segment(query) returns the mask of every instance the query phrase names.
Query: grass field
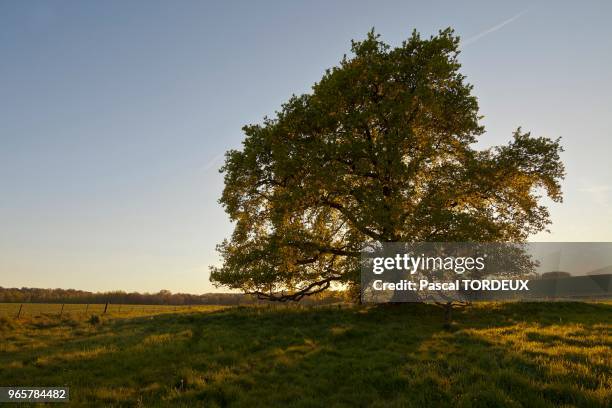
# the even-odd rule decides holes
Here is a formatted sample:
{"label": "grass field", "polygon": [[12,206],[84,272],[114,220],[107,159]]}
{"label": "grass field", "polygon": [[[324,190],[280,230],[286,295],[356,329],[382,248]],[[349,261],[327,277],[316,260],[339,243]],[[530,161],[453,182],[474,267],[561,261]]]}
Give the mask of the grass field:
{"label": "grass field", "polygon": [[84,315],[46,315],[22,318],[0,317],[0,385],[70,386],[72,404],[140,406],[346,406],[403,407],[444,406],[483,407],[555,407],[559,406],[608,407],[612,398],[612,304],[559,303],[478,304],[456,314],[452,330],[443,330],[443,311],[431,305],[411,304],[370,307],[295,309],[201,307],[197,310],[136,311],[103,316],[99,325],[91,325]]}
{"label": "grass field", "polygon": [[[63,309],[61,304],[37,303],[23,303],[23,307],[20,314],[21,318],[29,318],[41,316],[51,317],[60,315],[77,319],[87,318],[93,314],[103,314],[105,308],[105,304],[64,304]],[[165,313],[188,312],[218,310],[220,306],[201,306],[197,305],[181,306],[151,305],[141,305],[109,304],[107,310],[109,316],[120,317],[132,317],[145,315]],[[0,303],[0,316],[10,317],[15,318],[19,313],[21,303]]]}

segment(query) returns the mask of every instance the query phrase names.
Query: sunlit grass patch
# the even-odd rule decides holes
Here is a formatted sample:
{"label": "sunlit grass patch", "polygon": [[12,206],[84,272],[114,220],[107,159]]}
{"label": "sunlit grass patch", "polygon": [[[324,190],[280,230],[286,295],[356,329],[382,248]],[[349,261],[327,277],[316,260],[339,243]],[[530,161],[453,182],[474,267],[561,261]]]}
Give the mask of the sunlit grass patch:
{"label": "sunlit grass patch", "polygon": [[125,387],[103,387],[105,386],[92,389],[91,393],[94,400],[98,400],[102,402],[111,403],[109,402],[118,403],[132,401],[134,401],[134,396],[136,395],[136,391],[134,389]]}
{"label": "sunlit grass patch", "polygon": [[152,335],[148,336],[143,339],[142,344],[144,346],[158,345],[160,344],[169,343],[172,339],[172,334],[168,333],[162,333],[164,334],[160,334]]}
{"label": "sunlit grass patch", "polygon": [[555,406],[606,407],[612,397],[611,354],[612,306],[604,304],[478,304],[457,314],[452,330],[444,330],[442,310],[428,305],[409,305],[308,309],[293,308],[241,308],[147,314],[130,317],[104,316],[99,325],[91,326],[85,318],[64,321],[58,317],[44,316],[3,322],[10,329],[0,332],[0,385],[69,385],[74,405],[121,406],[387,406],[408,407],[437,406]]}

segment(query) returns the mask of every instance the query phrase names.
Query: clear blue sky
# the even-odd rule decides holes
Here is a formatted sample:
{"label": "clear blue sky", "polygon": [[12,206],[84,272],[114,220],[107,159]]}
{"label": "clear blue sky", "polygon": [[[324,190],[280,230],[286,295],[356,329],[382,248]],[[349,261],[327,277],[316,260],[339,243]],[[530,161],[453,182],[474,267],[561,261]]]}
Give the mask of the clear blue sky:
{"label": "clear blue sky", "polygon": [[224,150],[240,146],[242,126],[272,114],[293,93],[303,93],[349,50],[351,38],[361,39],[372,26],[390,43],[399,44],[415,28],[426,36],[450,25],[466,40],[461,56],[463,72],[475,87],[487,131],[482,145],[505,143],[519,124],[537,135],[563,138],[568,175],[564,185],[565,203],[552,205],[552,234],[540,234],[532,240],[561,241],[612,241],[612,31],[610,2],[461,2],[430,2],[280,1],[276,2],[26,1],[0,1],[0,286],[69,287],[78,289],[205,292],[213,289],[208,280],[208,265],[219,261],[213,247],[231,232],[231,225],[217,201],[222,188],[222,176],[217,172]]}

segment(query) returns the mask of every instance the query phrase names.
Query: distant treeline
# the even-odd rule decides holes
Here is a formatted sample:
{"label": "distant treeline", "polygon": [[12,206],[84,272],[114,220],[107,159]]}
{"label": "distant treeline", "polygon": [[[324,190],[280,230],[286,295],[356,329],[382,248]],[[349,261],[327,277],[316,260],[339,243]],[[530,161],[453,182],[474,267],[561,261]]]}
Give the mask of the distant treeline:
{"label": "distant treeline", "polygon": [[[0,287],[0,303],[66,303],[97,304],[109,302],[113,304],[177,305],[235,305],[262,304],[268,302],[259,300],[255,296],[237,293],[206,293],[201,295],[180,293],[173,293],[167,290],[162,290],[157,293],[145,293],[116,291],[110,292],[93,292],[71,289],[14,288],[6,288]],[[301,303],[308,304],[326,304],[344,301],[344,295],[340,292],[329,291],[325,293],[321,293],[302,300]]]}

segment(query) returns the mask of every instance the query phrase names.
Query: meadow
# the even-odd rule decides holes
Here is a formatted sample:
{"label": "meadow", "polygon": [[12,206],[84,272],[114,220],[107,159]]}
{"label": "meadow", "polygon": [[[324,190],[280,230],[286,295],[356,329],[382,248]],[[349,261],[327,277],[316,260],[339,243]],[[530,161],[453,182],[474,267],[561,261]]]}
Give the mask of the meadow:
{"label": "meadow", "polygon": [[219,310],[220,306],[203,306],[197,305],[177,306],[155,305],[121,304],[113,304],[109,303],[107,308],[105,304],[76,304],[68,303],[64,304],[38,303],[24,303],[20,313],[21,303],[0,303],[0,316],[11,317],[15,318],[18,316],[22,319],[41,317],[65,316],[69,316],[75,319],[89,318],[93,314],[104,314],[105,308],[109,317],[129,317],[167,313]]}
{"label": "meadow", "polygon": [[15,319],[12,309],[3,304],[0,310],[11,309],[0,318],[0,385],[70,386],[71,405],[120,406],[245,406],[289,406],[312,407],[325,406],[420,407],[427,406],[500,407],[609,407],[612,400],[612,303],[480,303],[455,313],[451,328],[443,329],[444,318],[442,310],[432,305],[414,304],[368,306],[298,307],[158,307],[115,310],[100,316],[100,322],[81,312],[57,314],[56,309]]}

